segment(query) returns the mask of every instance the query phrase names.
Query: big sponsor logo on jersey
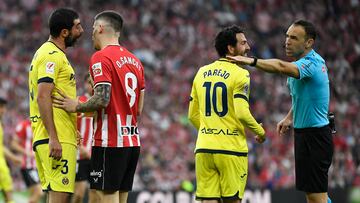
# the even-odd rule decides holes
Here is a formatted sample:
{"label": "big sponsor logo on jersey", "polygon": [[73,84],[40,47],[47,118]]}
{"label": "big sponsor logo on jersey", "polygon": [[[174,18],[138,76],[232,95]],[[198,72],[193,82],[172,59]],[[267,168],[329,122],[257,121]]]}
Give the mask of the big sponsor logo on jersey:
{"label": "big sponsor logo on jersey", "polygon": [[123,135],[138,135],[139,133],[138,127],[136,126],[121,126],[120,128],[122,136]]}
{"label": "big sponsor logo on jersey", "polygon": [[201,133],[206,134],[222,135],[226,135],[239,136],[239,130],[235,129],[236,130],[226,129],[209,128],[208,128],[205,127],[201,129]]}

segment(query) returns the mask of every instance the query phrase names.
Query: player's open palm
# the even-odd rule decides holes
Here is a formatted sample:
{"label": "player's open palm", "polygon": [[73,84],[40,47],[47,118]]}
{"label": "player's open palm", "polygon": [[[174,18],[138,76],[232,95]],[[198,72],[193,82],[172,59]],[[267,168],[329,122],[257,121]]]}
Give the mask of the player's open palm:
{"label": "player's open palm", "polygon": [[237,63],[238,64],[243,65],[247,65],[246,61],[247,59],[246,57],[239,55],[235,56],[226,56],[226,58]]}
{"label": "player's open palm", "polygon": [[78,104],[78,100],[72,99],[65,95],[63,92],[59,91],[58,92],[60,96],[53,96],[53,105],[57,108],[61,108],[68,112],[76,112],[76,108]]}

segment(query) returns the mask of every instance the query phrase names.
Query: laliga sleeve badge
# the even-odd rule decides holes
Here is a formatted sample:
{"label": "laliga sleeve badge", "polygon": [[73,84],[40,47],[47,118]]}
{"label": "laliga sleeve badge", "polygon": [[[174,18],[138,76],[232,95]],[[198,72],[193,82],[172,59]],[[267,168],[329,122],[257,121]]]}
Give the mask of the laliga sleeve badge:
{"label": "laliga sleeve badge", "polygon": [[55,63],[53,62],[47,62],[46,64],[46,68],[45,72],[49,74],[54,74],[55,70]]}
{"label": "laliga sleeve badge", "polygon": [[94,64],[93,64],[92,68],[93,76],[95,77],[103,75],[101,62],[99,62]]}

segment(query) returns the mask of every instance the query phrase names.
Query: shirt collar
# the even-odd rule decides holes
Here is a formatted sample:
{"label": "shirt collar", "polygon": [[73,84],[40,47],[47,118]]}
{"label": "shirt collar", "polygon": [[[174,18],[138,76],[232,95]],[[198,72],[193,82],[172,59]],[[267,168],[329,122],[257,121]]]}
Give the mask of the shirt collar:
{"label": "shirt collar", "polygon": [[315,51],[312,49],[311,49],[308,54],[303,57],[305,58],[306,57],[310,57],[315,55]]}

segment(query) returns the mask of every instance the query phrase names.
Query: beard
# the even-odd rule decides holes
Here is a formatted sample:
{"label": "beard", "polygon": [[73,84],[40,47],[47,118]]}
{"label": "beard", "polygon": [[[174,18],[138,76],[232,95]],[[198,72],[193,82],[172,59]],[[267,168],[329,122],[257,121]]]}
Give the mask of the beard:
{"label": "beard", "polygon": [[65,43],[65,47],[69,47],[73,46],[79,37],[72,37],[74,36],[70,33],[64,40]]}

